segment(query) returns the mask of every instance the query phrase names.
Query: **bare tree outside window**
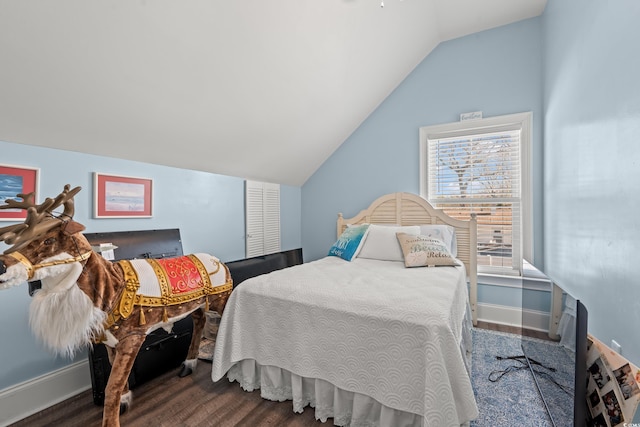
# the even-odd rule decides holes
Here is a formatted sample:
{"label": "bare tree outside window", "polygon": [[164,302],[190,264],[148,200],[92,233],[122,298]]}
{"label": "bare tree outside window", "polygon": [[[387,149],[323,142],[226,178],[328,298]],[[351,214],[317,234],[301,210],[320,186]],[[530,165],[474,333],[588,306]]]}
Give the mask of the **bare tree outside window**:
{"label": "bare tree outside window", "polygon": [[478,261],[480,265],[510,267],[512,262],[513,226],[514,203],[519,203],[519,131],[510,131],[497,133],[480,134],[463,137],[430,141],[430,163],[435,172],[430,178],[430,188],[429,199],[448,214],[461,219],[468,219],[472,213],[476,213],[478,218]]}
{"label": "bare tree outside window", "polygon": [[533,255],[532,232],[532,194],[531,165],[532,113],[526,112],[420,127],[420,194],[436,207],[442,209],[449,215],[466,221],[475,212],[478,220],[478,272],[502,275],[521,275],[524,257],[531,260]]}

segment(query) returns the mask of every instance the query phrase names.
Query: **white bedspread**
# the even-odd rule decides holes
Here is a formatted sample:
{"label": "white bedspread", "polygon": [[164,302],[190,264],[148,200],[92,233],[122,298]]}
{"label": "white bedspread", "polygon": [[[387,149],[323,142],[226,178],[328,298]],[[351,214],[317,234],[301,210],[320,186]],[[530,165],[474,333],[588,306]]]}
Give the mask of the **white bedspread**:
{"label": "white bedspread", "polygon": [[403,263],[360,259],[348,262],[336,257],[327,257],[320,260],[246,280],[236,288],[227,303],[217,336],[212,368],[212,380],[219,381],[235,362],[251,358],[261,365],[280,367],[303,377],[323,379],[342,389],[367,395],[391,408],[423,416],[428,425],[456,426],[475,418],[478,413],[470,380],[460,348],[463,321],[468,299],[464,267],[405,268]]}

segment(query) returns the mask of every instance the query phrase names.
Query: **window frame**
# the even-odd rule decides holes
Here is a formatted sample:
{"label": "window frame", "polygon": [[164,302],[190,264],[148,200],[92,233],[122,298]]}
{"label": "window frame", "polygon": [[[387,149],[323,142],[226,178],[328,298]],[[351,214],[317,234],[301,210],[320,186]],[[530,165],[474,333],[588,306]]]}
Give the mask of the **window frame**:
{"label": "window frame", "polygon": [[[520,157],[521,165],[521,231],[520,242],[521,248],[520,275],[523,274],[523,260],[533,260],[533,219],[532,184],[532,112],[525,112],[506,115],[420,127],[419,132],[420,195],[429,201],[428,186],[428,139],[434,139],[476,134],[488,133],[496,129],[513,126],[519,127],[521,131],[520,139],[521,147]],[[479,273],[495,274],[496,268],[482,268],[485,266],[478,266]]]}

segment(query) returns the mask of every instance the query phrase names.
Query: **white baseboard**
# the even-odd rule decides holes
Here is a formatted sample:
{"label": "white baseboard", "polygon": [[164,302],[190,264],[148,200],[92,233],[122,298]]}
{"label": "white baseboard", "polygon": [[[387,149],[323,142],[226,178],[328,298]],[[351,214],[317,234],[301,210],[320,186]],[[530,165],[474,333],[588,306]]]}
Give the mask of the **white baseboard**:
{"label": "white baseboard", "polygon": [[496,324],[518,327],[522,327],[533,330],[548,332],[550,314],[544,312],[532,310],[522,310],[519,308],[490,304],[478,303],[478,320]]}
{"label": "white baseboard", "polygon": [[84,360],[5,389],[0,391],[0,427],[4,427],[9,425],[91,388],[91,379],[88,361]]}

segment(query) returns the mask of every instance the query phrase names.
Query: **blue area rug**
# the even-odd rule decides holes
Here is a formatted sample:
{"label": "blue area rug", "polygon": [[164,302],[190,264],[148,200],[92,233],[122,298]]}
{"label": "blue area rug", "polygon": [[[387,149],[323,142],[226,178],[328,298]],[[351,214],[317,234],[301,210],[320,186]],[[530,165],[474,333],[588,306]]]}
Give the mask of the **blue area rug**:
{"label": "blue area rug", "polygon": [[[545,407],[536,387],[533,376],[528,369],[514,369],[495,382],[489,381],[489,376],[497,377],[496,372],[504,371],[511,366],[522,366],[513,360],[498,360],[496,356],[506,357],[522,355],[521,340],[526,338],[516,335],[480,329],[473,329],[472,383],[479,410],[479,417],[470,423],[471,427],[522,427],[529,426],[542,427],[551,426]],[[558,389],[556,404],[563,404],[562,399],[567,399],[566,394]],[[549,345],[548,351],[558,351],[557,346]],[[543,340],[534,340],[542,344],[543,352],[547,350]],[[571,381],[566,378],[559,377],[559,381]],[[569,405],[573,405],[572,400],[569,400]]]}

